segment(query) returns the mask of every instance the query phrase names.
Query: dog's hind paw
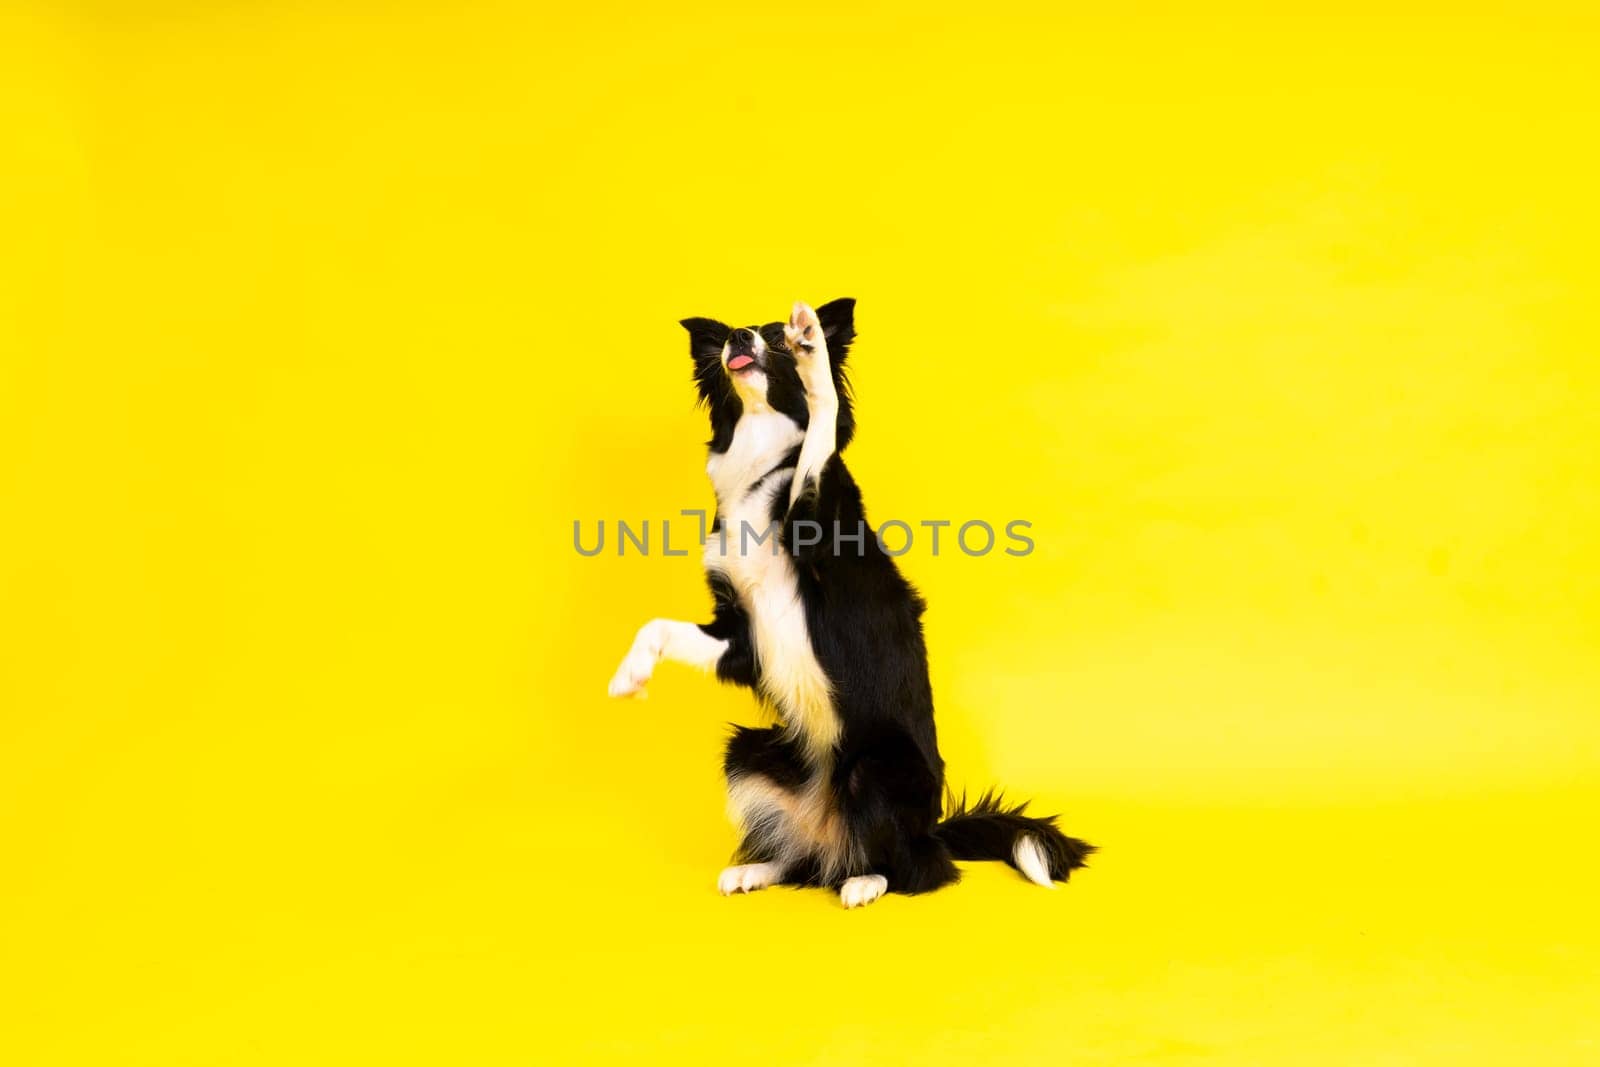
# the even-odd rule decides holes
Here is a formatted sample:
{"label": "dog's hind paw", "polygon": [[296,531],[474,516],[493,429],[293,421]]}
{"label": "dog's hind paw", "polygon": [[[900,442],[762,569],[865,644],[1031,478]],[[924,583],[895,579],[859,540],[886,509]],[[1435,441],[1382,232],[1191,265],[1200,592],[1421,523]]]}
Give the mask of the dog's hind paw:
{"label": "dog's hind paw", "polygon": [[887,879],[880,875],[853,876],[843,882],[839,890],[841,900],[846,908],[853,908],[871,903],[883,895],[887,889]]}
{"label": "dog's hind paw", "polygon": [[760,863],[727,867],[721,873],[718,880],[718,890],[724,895],[730,895],[734,893],[746,893],[769,887],[777,882],[782,876],[782,869],[775,863]]}

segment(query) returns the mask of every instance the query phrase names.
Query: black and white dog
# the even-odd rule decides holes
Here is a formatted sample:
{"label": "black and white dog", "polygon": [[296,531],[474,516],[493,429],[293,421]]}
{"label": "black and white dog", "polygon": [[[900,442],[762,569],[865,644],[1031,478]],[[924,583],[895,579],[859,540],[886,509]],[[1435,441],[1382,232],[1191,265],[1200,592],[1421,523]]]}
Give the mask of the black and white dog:
{"label": "black and white dog", "polygon": [[743,832],[737,860],[718,880],[724,895],[783,883],[837,887],[846,907],[870,903],[887,891],[920,894],[957,880],[956,860],[1002,860],[1046,888],[1083,865],[1093,846],[1060,833],[1052,818],[1031,818],[992,794],[944,813],[944,772],[937,742],[921,617],[925,604],[866,526],[861,494],[840,454],[853,435],[854,418],[844,366],[854,335],[854,300],[841,298],[816,309],[797,303],[788,322],[736,329],[707,318],[685,319],[700,397],[709,409],[712,430],[707,467],[718,504],[704,559],[715,604],[713,621],[703,624],[657,619],[643,626],[609,686],[612,697],[640,695],[661,659],[691,664],[754,690],[782,724],[766,728],[736,727],[724,754],[730,814]]}

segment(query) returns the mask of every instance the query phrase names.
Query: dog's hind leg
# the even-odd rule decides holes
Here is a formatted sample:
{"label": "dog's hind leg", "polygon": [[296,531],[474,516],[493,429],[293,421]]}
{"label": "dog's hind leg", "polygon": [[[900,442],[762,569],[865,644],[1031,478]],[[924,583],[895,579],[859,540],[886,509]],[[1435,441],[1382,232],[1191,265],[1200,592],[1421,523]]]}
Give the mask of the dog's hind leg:
{"label": "dog's hind leg", "polygon": [[856,872],[882,877],[886,884],[876,893],[869,884],[841,885],[841,897],[848,908],[873,901],[884,891],[907,894],[926,893],[958,880],[959,873],[945,844],[934,835],[940,808],[941,767],[931,762],[914,737],[897,729],[887,729],[864,739],[837,769],[853,838],[861,843],[862,852]]}
{"label": "dog's hind leg", "polygon": [[839,868],[844,850],[843,826],[805,760],[799,746],[779,727],[759,728],[737,726],[728,740],[724,759],[730,818],[741,831],[735,866],[724,871],[718,883],[724,894],[777,884],[836,885],[828,873]]}

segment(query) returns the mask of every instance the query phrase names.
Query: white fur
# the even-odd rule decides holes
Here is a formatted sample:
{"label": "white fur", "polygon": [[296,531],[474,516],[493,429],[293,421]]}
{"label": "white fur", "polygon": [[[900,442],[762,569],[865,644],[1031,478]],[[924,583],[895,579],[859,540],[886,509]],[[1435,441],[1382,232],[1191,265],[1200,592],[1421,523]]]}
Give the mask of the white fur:
{"label": "white fur", "polygon": [[1048,862],[1041,845],[1034,836],[1025,834],[1018,837],[1013,850],[1013,855],[1019,869],[1031,881],[1046,888],[1052,889],[1057,888],[1050,876]]}
{"label": "white fur", "polygon": [[811,398],[808,405],[811,422],[798,461],[795,476],[790,488],[790,506],[806,491],[807,486],[819,479],[827,461],[835,452],[837,428],[837,400],[831,396],[832,391],[830,385],[830,398],[822,400]]}
{"label": "white fur", "polygon": [[[709,455],[707,469],[720,505],[727,507],[744,500],[748,488],[757,478],[765,474],[802,440],[802,431],[788,416],[768,408],[763,400],[760,410],[752,410],[748,405],[735,427],[733,438],[727,451]],[[760,519],[754,525],[758,532],[769,522],[763,508]]]}
{"label": "white fur", "polygon": [[718,890],[724,895],[730,895],[736,892],[746,893],[766,888],[778,882],[784,873],[783,868],[773,863],[761,863],[728,867],[721,872],[718,881]]}
{"label": "white fur", "polygon": [[721,533],[707,536],[704,566],[727,575],[750,619],[753,640],[761,668],[763,692],[815,762],[823,762],[839,738],[840,724],[833,706],[829,682],[813,651],[791,557],[777,543],[783,532],[771,524],[771,501],[790,476],[789,472],[772,470],[802,438],[799,428],[788,417],[771,410],[745,413],[738,422],[728,451],[710,458],[707,468],[716,491],[722,522]]}
{"label": "white fur", "polygon": [[702,670],[712,670],[729,645],[727,641],[711,637],[693,623],[655,618],[640,628],[632,645],[609,684],[608,692],[611,697],[635,696],[642,699],[647,695],[645,687],[651,678],[657,663],[663,659],[684,663]]}
{"label": "white fur", "polygon": [[839,891],[841,900],[846,908],[853,908],[871,903],[883,895],[887,888],[887,879],[880,875],[853,876],[843,882]]}

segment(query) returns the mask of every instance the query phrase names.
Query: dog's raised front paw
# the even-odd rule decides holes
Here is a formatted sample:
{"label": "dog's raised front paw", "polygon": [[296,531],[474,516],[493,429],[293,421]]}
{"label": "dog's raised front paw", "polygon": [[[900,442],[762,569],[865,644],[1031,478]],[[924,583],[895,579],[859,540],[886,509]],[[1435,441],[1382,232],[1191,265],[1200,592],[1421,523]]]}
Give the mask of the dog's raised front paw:
{"label": "dog's raised front paw", "polygon": [[794,356],[803,381],[810,393],[820,390],[825,383],[831,385],[831,372],[827,347],[823,328],[815,311],[803,301],[797,301],[793,307],[790,318],[785,327],[786,344]]}

